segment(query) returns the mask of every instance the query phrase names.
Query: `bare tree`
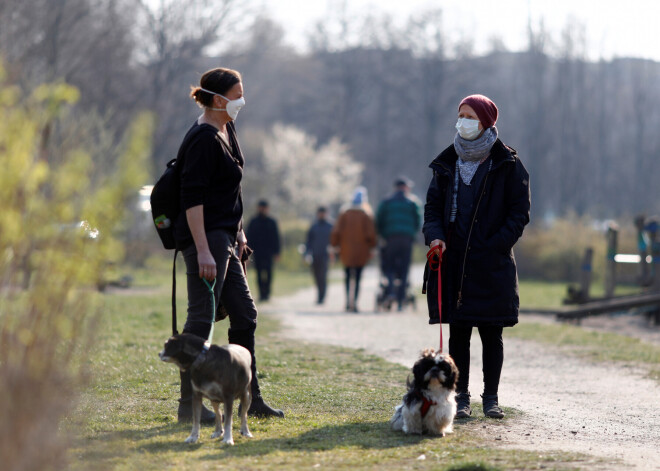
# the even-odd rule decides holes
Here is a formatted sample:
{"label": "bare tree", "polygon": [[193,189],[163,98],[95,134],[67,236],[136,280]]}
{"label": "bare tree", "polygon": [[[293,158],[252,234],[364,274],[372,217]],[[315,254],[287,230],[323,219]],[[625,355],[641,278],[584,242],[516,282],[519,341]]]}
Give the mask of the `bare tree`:
{"label": "bare tree", "polygon": [[[235,24],[239,17],[239,2],[235,0],[161,0],[156,4],[139,0],[139,18],[137,25],[142,33],[136,57],[145,66],[146,72],[143,82],[143,101],[155,112],[159,119],[154,148],[156,161],[162,164],[174,155],[184,132],[191,123],[181,118],[193,116],[187,91],[191,85],[196,84],[202,72],[202,63],[209,52],[217,52],[230,41],[240,25]],[[241,12],[247,8],[248,2],[241,2]]]}

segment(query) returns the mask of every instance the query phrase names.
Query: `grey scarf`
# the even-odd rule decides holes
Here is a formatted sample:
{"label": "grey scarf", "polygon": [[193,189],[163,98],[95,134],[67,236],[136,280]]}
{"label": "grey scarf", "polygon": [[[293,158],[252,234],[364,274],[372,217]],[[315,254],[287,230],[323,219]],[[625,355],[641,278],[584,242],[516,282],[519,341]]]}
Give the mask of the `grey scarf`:
{"label": "grey scarf", "polygon": [[485,130],[482,136],[474,140],[470,141],[463,138],[456,132],[454,142],[454,148],[459,157],[457,164],[462,181],[467,185],[469,185],[479,165],[489,154],[491,149],[498,137],[497,127],[493,126]]}

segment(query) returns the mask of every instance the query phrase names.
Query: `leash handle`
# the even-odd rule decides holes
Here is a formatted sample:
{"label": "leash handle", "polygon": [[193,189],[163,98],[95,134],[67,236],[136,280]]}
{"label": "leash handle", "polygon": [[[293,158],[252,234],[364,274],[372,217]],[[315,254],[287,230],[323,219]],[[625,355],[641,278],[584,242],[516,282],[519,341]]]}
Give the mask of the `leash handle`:
{"label": "leash handle", "polygon": [[443,353],[443,343],[442,320],[442,294],[441,273],[442,251],[439,245],[430,249],[427,253],[427,258],[430,270],[438,272],[438,308],[439,314],[440,336],[439,352]]}
{"label": "leash handle", "polygon": [[217,278],[212,281],[214,282],[210,283],[204,278],[201,278],[206,285],[209,290],[211,298],[212,312],[211,323],[211,327],[208,338],[205,343],[205,350],[209,348],[212,342],[216,313],[216,306],[214,293],[214,289],[216,284]]}

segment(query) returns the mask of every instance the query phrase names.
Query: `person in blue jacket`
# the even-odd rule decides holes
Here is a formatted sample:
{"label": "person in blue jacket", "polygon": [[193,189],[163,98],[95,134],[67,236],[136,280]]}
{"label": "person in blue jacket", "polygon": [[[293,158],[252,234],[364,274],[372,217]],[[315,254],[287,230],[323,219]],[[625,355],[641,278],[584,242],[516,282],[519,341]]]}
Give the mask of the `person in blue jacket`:
{"label": "person in blue jacket", "polygon": [[512,249],[530,218],[530,196],[529,175],[514,149],[506,145],[498,138],[497,121],[498,109],[493,101],[482,95],[471,95],[460,101],[454,143],[441,152],[430,165],[433,175],[427,194],[423,228],[426,244],[443,252],[441,268],[442,294],[442,312],[438,309],[437,271],[427,269],[427,297],[431,325],[443,322],[450,325],[449,351],[459,370],[457,389],[457,417],[467,417],[471,414],[469,389],[470,359],[470,340],[473,327],[478,328],[483,347],[483,365],[484,387],[482,398],[485,416],[501,419],[504,415],[498,403],[498,390],[503,361],[503,328],[515,325],[518,321],[519,300],[516,264]]}
{"label": "person in blue jacket", "polygon": [[322,206],[317,209],[316,221],[311,226],[307,234],[305,249],[305,257],[310,260],[313,274],[317,290],[317,304],[323,304],[325,299],[327,284],[327,274],[331,260],[330,237],[333,227],[332,223],[328,221],[326,208]]}

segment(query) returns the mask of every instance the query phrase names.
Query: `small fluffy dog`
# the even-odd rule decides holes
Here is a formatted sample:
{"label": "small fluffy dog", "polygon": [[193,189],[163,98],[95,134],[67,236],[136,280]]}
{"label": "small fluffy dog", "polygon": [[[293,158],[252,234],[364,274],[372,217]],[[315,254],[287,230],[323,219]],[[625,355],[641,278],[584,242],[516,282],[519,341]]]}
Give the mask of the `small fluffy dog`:
{"label": "small fluffy dog", "polygon": [[[192,334],[180,334],[170,338],[165,344],[163,351],[159,353],[161,361],[175,363],[183,372],[190,368],[193,392],[192,404],[193,412],[193,422],[191,434],[184,442],[193,444],[199,439],[202,398],[205,397],[211,401],[216,415],[214,432],[210,438],[224,437],[223,443],[234,445],[232,434],[232,417],[233,401],[239,398],[241,402],[241,434],[247,437],[253,437],[248,428],[247,414],[251,401],[251,356],[248,350],[240,345],[232,344],[221,346],[211,345],[208,350],[204,347],[205,340]],[[219,403],[224,403],[224,431],[222,427],[223,415],[219,410]]]}
{"label": "small fluffy dog", "polygon": [[458,370],[453,360],[449,355],[436,352],[432,349],[425,349],[418,360],[412,368],[413,380],[409,377],[407,381],[408,392],[404,395],[402,403],[395,408],[395,412],[390,422],[393,430],[401,430],[409,434],[417,434],[428,433],[442,436],[453,431],[452,426],[456,411],[455,391],[458,374]]}

